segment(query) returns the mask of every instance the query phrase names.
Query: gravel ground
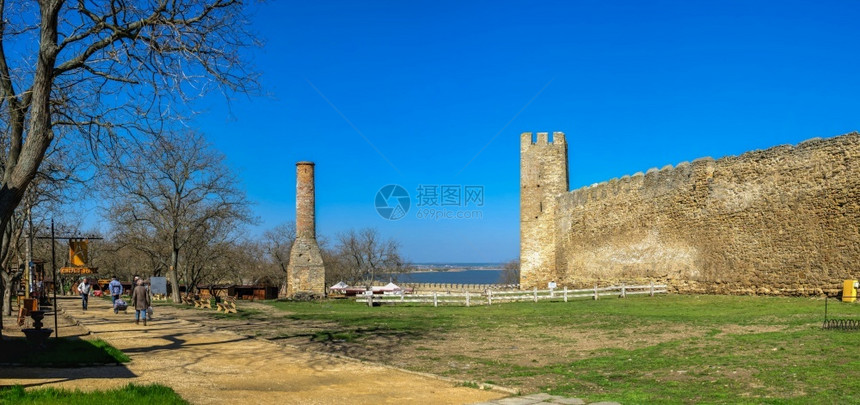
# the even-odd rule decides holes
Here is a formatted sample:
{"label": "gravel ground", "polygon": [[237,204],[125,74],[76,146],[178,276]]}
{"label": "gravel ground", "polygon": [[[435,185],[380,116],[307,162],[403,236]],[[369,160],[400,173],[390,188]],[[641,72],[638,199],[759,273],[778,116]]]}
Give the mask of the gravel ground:
{"label": "gravel ground", "polygon": [[131,314],[113,314],[108,300],[92,299],[89,311],[81,311],[78,300],[70,297],[57,300],[66,317],[60,328],[61,335],[96,336],[109,342],[133,359],[128,365],[63,369],[15,367],[0,369],[0,385],[47,386],[87,390],[108,388],[127,384],[158,383],[172,387],[184,398],[195,404],[242,403],[269,404],[299,403],[303,404],[366,403],[380,404],[399,403],[464,404],[496,400],[509,394],[460,386],[453,382],[370,363],[304,351],[232,332],[228,324],[216,326],[200,324],[182,318],[186,310],[160,306],[154,320],[148,326],[136,325]]}

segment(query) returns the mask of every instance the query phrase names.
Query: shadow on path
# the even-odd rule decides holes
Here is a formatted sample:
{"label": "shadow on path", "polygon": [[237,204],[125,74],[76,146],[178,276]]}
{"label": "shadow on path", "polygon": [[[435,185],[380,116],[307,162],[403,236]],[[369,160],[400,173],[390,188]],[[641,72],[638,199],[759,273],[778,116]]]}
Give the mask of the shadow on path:
{"label": "shadow on path", "polygon": [[233,339],[225,340],[218,340],[207,342],[187,343],[187,339],[181,339],[179,336],[187,335],[184,333],[179,334],[163,335],[159,338],[170,341],[170,344],[148,346],[133,348],[127,348],[123,349],[124,353],[128,354],[147,353],[165,350],[174,350],[184,348],[208,346],[225,344],[250,340],[253,338],[249,337],[237,337]]}
{"label": "shadow on path", "polygon": [[[0,368],[0,388],[6,388],[16,385],[20,385],[24,387],[31,387],[47,385],[52,385],[58,382],[70,381],[95,378],[100,379],[131,379],[138,376],[125,366],[110,365],[102,366],[71,368],[14,367],[4,367]],[[2,379],[27,380],[38,380],[32,383],[22,383],[18,381],[15,383],[4,383]]]}

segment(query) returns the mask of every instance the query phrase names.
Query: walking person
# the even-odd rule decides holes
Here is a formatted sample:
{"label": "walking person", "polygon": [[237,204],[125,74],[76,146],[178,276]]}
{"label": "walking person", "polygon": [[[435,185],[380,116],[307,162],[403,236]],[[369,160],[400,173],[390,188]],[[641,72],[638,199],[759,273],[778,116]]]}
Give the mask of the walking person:
{"label": "walking person", "polygon": [[89,279],[84,278],[83,282],[78,286],[78,290],[82,298],[82,306],[83,310],[87,310],[88,304],[88,299],[89,295],[93,293],[93,286],[89,283]]}
{"label": "walking person", "polygon": [[131,301],[134,305],[135,309],[135,323],[138,324],[142,315],[144,327],[147,325],[147,319],[146,310],[151,304],[149,295],[147,290],[143,283],[143,279],[138,279],[132,292]]}
{"label": "walking person", "polygon": [[108,286],[108,288],[112,297],[112,304],[114,307],[114,312],[117,313],[118,311],[116,307],[116,302],[120,297],[124,290],[122,284],[118,280],[116,276],[113,276],[111,281]]}

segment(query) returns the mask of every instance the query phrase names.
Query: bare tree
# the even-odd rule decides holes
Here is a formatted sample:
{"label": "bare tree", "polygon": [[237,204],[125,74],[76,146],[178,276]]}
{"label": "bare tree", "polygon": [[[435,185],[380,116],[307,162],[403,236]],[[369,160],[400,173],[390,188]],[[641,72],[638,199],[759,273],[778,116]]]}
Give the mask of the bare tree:
{"label": "bare tree", "polygon": [[503,264],[503,271],[500,276],[497,282],[500,284],[507,284],[511,285],[515,284],[519,284],[520,276],[520,263],[519,259],[514,259],[507,262]]}
{"label": "bare tree", "polygon": [[236,270],[235,274],[237,283],[242,284],[274,286],[279,286],[283,284],[284,280],[284,276],[280,266],[271,259],[268,253],[269,248],[263,241],[253,240],[243,240],[231,245],[230,253],[228,255],[230,264],[235,266]]}
{"label": "bare tree", "polygon": [[[123,276],[130,280],[130,275],[148,274],[154,276],[163,276],[169,267],[170,249],[164,242],[163,236],[143,222],[125,222],[120,226],[114,226],[110,236],[110,240],[105,249],[105,268],[119,276]],[[115,224],[117,220],[110,218],[111,222]]]}
{"label": "bare tree", "polygon": [[237,240],[236,226],[239,225],[236,220],[226,220],[217,217],[212,220],[206,221],[200,229],[192,235],[187,244],[181,265],[183,278],[187,284],[189,294],[196,290],[198,285],[207,284],[211,288],[215,284],[232,283],[239,280],[244,257],[241,241]]}
{"label": "bare tree", "polygon": [[[125,240],[107,239],[99,242],[99,253],[97,257],[93,257],[93,261],[98,263],[100,274],[107,276],[115,276],[120,280],[130,281],[134,275],[141,274],[148,274],[154,276],[159,276],[167,271],[162,258],[158,256],[152,255],[144,249],[139,249],[135,248]],[[146,243],[153,243],[150,240]]]}
{"label": "bare tree", "polygon": [[211,243],[236,231],[238,224],[252,222],[244,192],[238,188],[239,182],[223,163],[223,157],[209,146],[201,135],[193,132],[180,133],[168,132],[149,143],[135,143],[127,156],[111,169],[106,181],[112,190],[111,217],[119,233],[127,238],[137,237],[150,240],[153,244],[134,247],[153,253],[166,251],[167,277],[173,286],[172,297],[175,302],[179,301],[180,263],[181,255],[195,243]]}
{"label": "bare tree", "polygon": [[289,262],[291,249],[297,235],[295,222],[291,221],[279,225],[265,232],[263,238],[267,256],[274,266],[280,270],[279,284],[280,290],[282,296],[286,294],[286,288],[287,270]]}
{"label": "bare tree", "polygon": [[6,229],[59,132],[75,133],[86,140],[94,153],[100,150],[111,153],[121,137],[143,132],[158,132],[165,119],[187,114],[187,101],[217,88],[227,92],[248,92],[256,89],[256,80],[240,57],[240,50],[256,42],[247,29],[246,2],[239,0],[80,0],[76,1],[54,0],[26,1],[0,0],[0,133],[3,163],[0,190],[0,230]]}
{"label": "bare tree", "polygon": [[[15,286],[19,284],[26,271],[28,259],[25,254],[26,250],[33,251],[33,242],[29,234],[40,228],[45,229],[47,213],[60,210],[70,193],[81,193],[81,180],[75,174],[84,166],[77,153],[56,150],[47,155],[44,163],[24,194],[20,205],[2,230],[2,238],[0,238],[0,281],[4,287],[0,291],[0,305],[7,316],[11,314],[11,300],[15,291]],[[0,165],[5,166],[0,155]]]}
{"label": "bare tree", "polygon": [[213,284],[220,282],[232,267],[225,259],[229,257],[229,244],[224,243],[216,244],[208,243],[205,237],[191,241],[185,251],[182,262],[182,278],[186,284],[186,295],[191,295],[196,293],[200,284],[205,284],[209,286],[210,293],[212,293]]}
{"label": "bare tree", "polygon": [[2,302],[4,316],[11,316],[11,300],[14,294],[15,286],[21,279],[23,273],[16,264],[12,269],[13,258],[18,256],[20,264],[20,237],[24,228],[25,218],[20,212],[13,216],[0,231],[0,238],[2,238],[2,244],[5,248],[0,250],[0,280],[3,284],[3,288],[0,292],[0,302]]}
{"label": "bare tree", "polygon": [[333,275],[340,273],[340,279],[349,283],[355,283],[360,282],[369,288],[377,277],[386,274],[393,276],[404,272],[407,267],[400,254],[397,242],[392,239],[386,239],[379,235],[378,230],[371,228],[365,228],[357,231],[353,230],[337,235],[337,244],[332,255],[327,255],[330,262],[326,262],[327,274],[330,268]]}

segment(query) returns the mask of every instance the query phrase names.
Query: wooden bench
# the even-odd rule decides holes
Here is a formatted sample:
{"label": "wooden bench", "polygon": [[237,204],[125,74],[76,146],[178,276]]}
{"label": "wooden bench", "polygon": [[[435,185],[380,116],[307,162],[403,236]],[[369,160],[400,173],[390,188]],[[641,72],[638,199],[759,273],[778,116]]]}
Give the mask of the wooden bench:
{"label": "wooden bench", "polygon": [[211,300],[207,299],[203,299],[205,300],[194,300],[194,304],[196,308],[207,308],[212,309],[211,302]]}
{"label": "wooden bench", "polygon": [[229,297],[221,302],[217,303],[217,311],[227,313],[237,313],[236,301],[236,297]]}

